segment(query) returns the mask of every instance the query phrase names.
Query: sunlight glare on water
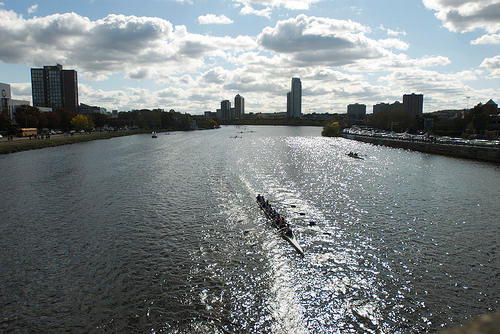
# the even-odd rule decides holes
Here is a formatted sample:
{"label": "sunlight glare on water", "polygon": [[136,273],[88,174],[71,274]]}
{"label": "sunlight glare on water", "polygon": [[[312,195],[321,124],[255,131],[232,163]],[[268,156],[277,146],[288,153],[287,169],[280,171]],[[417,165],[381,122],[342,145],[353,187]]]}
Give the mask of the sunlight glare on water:
{"label": "sunlight glare on water", "polygon": [[[1,331],[53,332],[62,330],[91,332],[246,333],[394,333],[431,332],[498,308],[498,223],[495,219],[500,201],[499,166],[370,145],[340,138],[322,138],[318,127],[255,127],[224,127],[219,130],[161,134],[153,142],[148,134],[0,156],[4,177],[0,179],[0,213],[2,217],[0,287]],[[274,230],[254,200],[260,192],[291,224],[305,254],[303,258]],[[348,158],[348,151],[358,152],[365,160]]]}

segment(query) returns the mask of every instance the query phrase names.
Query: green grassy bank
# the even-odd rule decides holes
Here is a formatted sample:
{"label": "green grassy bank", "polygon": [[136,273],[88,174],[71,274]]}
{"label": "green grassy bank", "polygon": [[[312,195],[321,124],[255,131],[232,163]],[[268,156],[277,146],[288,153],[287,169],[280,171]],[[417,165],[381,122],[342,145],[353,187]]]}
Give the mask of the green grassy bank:
{"label": "green grassy bank", "polygon": [[131,130],[129,131],[101,132],[96,132],[89,134],[76,134],[72,136],[66,135],[57,135],[53,136],[49,139],[40,139],[16,138],[12,141],[7,141],[4,139],[0,144],[0,154],[5,154],[23,151],[70,144],[90,141],[132,135],[142,133],[149,133],[149,130]]}

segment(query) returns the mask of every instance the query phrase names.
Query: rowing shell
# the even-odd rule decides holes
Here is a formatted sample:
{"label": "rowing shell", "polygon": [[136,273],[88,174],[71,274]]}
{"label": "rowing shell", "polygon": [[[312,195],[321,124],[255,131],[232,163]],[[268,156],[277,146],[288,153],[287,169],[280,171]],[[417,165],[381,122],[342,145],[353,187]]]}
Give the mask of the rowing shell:
{"label": "rowing shell", "polygon": [[[292,230],[292,236],[290,237],[288,236],[284,233],[280,233],[281,237],[289,242],[296,251],[303,256],[304,252],[302,248],[297,241],[295,237],[295,235]],[[257,201],[260,207],[266,216],[272,223],[275,228],[279,230],[279,227],[272,218],[262,205],[261,203]]]}

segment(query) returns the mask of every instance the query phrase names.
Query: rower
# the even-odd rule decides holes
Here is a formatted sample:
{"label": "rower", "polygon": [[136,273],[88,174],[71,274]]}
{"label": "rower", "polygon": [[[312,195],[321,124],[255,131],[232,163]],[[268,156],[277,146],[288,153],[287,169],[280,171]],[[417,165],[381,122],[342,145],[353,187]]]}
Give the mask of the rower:
{"label": "rower", "polygon": [[288,228],[290,226],[284,221],[282,221],[279,226],[280,230],[280,232],[281,232]]}

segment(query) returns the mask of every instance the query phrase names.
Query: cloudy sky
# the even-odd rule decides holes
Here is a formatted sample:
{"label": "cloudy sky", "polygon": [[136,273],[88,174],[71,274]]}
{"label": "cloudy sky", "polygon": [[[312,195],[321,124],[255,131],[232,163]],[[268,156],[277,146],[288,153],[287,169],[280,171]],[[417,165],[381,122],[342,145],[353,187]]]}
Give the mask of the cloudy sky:
{"label": "cloudy sky", "polygon": [[404,93],[423,93],[425,112],[453,108],[463,108],[491,99],[500,102],[500,0],[151,0],[131,1],[113,0],[45,1],[0,0],[0,82],[12,84],[14,98],[31,100],[30,68],[61,63],[65,68],[78,70],[80,102],[112,109],[161,108],[198,114],[218,108],[222,99],[232,99],[238,93],[245,97],[247,112],[286,112],[286,96],[292,77],[301,77],[303,89],[303,113],[330,112],[345,113],[348,103],[365,103],[370,113],[374,103],[401,100]]}

